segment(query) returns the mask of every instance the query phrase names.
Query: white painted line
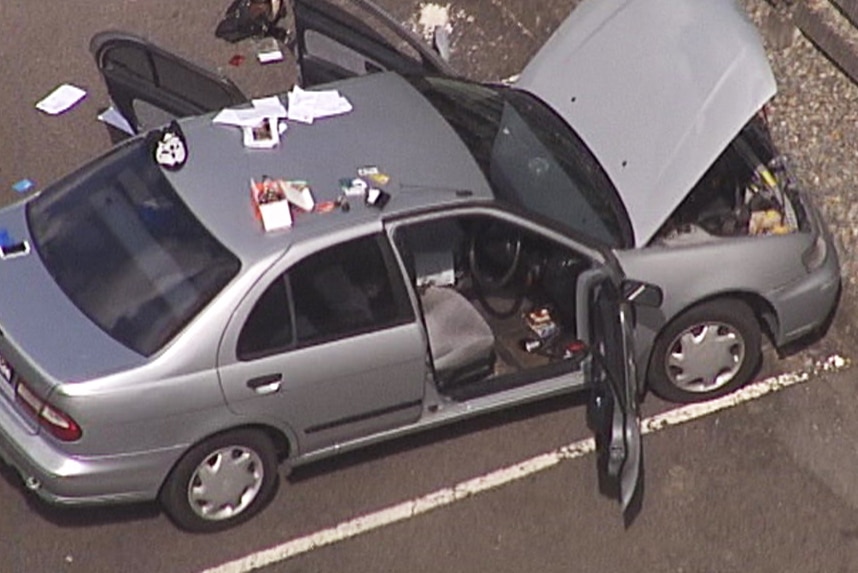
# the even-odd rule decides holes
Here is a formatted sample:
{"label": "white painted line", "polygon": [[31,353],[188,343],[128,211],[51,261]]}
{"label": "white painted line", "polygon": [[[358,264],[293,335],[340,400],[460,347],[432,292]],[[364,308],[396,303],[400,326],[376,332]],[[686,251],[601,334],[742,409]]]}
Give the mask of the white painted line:
{"label": "white painted line", "polygon": [[[298,556],[304,553],[354,537],[361,534],[417,516],[507,484],[558,465],[562,461],[579,458],[596,450],[594,440],[589,437],[518,463],[399,504],[357,517],[334,526],[243,557],[206,570],[202,573],[245,573]],[[751,384],[734,393],[708,402],[683,406],[642,420],[642,433],[648,434],[712,414],[810,380],[814,374],[842,370],[849,365],[848,360],[834,355],[807,371],[784,374]]]}

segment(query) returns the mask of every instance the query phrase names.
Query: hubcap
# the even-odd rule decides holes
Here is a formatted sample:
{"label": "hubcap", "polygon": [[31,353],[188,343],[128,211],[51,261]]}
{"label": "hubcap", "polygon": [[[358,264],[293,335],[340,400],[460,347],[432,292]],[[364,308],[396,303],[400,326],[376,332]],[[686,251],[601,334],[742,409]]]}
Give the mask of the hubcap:
{"label": "hubcap", "polygon": [[685,391],[698,393],[714,391],[729,383],[735,376],[743,364],[745,357],[745,343],[740,333],[729,325],[715,322],[709,322],[696,325],[680,333],[671,344],[666,360],[666,371],[671,382],[677,387]]}
{"label": "hubcap", "polygon": [[216,521],[236,516],[245,510],[257,496],[263,483],[264,475],[263,463],[258,454],[251,449],[240,446],[232,446],[219,449],[211,453],[202,461],[193,474],[188,486],[188,501],[195,513],[204,519]]}

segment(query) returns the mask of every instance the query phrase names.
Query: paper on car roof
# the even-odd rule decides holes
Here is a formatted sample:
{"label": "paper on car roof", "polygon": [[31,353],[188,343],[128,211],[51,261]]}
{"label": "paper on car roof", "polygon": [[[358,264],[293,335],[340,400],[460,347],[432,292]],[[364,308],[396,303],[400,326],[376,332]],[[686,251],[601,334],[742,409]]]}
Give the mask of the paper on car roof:
{"label": "paper on car roof", "polygon": [[286,117],[287,113],[285,108],[277,96],[263,98],[251,100],[252,106],[248,108],[227,108],[218,113],[212,120],[213,123],[218,124],[229,125],[241,127],[252,127],[258,125],[266,118],[277,118]]}
{"label": "paper on car roof", "polygon": [[336,90],[306,91],[296,85],[288,94],[288,119],[305,123],[311,123],[317,119],[343,114],[352,111],[352,104]]}

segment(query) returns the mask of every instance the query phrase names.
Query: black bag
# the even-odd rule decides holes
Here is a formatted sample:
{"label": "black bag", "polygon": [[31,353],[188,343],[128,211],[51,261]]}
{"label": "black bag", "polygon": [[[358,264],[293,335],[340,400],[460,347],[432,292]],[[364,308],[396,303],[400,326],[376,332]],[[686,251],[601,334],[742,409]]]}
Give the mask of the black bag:
{"label": "black bag", "polygon": [[268,35],[278,36],[279,29],[275,28],[275,23],[282,17],[284,6],[280,0],[234,0],[227,9],[224,19],[218,25],[215,32],[215,36],[232,43],[251,37],[262,37]]}

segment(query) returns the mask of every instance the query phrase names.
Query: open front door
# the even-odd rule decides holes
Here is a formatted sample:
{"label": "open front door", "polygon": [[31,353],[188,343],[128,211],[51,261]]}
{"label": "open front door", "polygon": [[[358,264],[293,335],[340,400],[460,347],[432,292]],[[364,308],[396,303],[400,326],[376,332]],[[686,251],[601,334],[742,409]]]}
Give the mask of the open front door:
{"label": "open front door", "polygon": [[624,511],[628,510],[634,500],[642,494],[642,450],[636,374],[632,344],[632,328],[629,304],[614,281],[603,270],[595,270],[584,274],[579,281],[579,303],[586,303],[588,318],[581,318],[589,324],[579,324],[579,331],[587,332],[591,350],[587,372],[592,391],[587,413],[589,426],[595,434],[600,488],[604,494],[618,499]]}
{"label": "open front door", "polygon": [[245,95],[229,80],[205,69],[133,35],[116,32],[101,32],[92,38],[90,48],[116,109],[124,116],[136,133],[167,123],[173,119],[217,110],[247,101]]}
{"label": "open front door", "polygon": [[383,10],[368,0],[294,0],[294,12],[296,35],[296,58],[300,67],[302,86],[307,87],[350,77],[388,70],[406,74],[421,73],[455,75],[449,65],[416,35],[401,25]]}

